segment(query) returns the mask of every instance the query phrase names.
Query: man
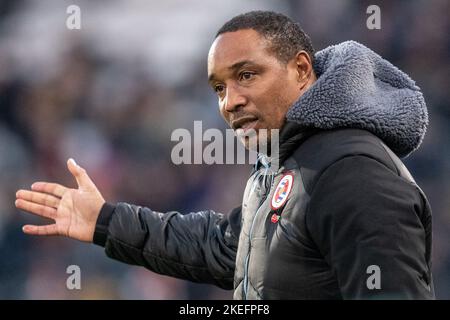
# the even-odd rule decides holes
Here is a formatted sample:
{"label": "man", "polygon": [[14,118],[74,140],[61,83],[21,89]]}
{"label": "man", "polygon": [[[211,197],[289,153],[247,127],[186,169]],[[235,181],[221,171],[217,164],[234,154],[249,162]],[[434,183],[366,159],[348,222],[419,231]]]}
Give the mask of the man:
{"label": "man", "polygon": [[[281,129],[278,154],[261,155],[247,184],[242,204],[226,216],[210,210],[183,215],[176,212],[161,213],[126,203],[108,204],[85,171],[70,158],[68,168],[77,180],[79,189],[71,189],[55,183],[38,182],[32,185],[32,190],[18,190],[16,203],[18,208],[55,220],[55,224],[44,226],[24,225],[24,233],[38,235],[61,235],[104,246],[109,257],[131,264],[141,265],[155,272],[197,282],[210,283],[233,290],[236,299],[434,299],[431,269],[431,211],[425,196],[399,159],[418,148],[424,136],[428,120],[426,107],[420,90],[409,77],[366,47],[351,41],[327,48],[315,54],[309,38],[298,25],[282,14],[254,11],[235,17],[220,29],[210,50],[208,60],[209,83],[218,95],[220,113],[233,129],[240,133],[255,129],[257,140],[262,129]],[[243,142],[248,146],[248,137],[243,136]],[[271,168],[275,158],[279,165]]]}

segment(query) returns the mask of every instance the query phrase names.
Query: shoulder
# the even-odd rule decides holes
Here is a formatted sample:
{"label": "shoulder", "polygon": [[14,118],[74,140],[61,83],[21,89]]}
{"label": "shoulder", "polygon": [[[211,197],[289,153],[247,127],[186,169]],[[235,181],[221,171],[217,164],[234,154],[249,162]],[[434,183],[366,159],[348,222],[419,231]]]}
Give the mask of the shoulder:
{"label": "shoulder", "polygon": [[393,172],[399,174],[398,166],[393,159],[397,157],[383,143],[380,138],[365,130],[353,129],[339,129],[335,130],[320,131],[310,137],[299,146],[293,153],[291,157],[295,160],[300,171],[305,185],[306,191],[310,194],[314,187],[318,179],[324,171],[334,164],[348,157],[357,157],[354,159],[370,159],[380,164],[388,170]]}

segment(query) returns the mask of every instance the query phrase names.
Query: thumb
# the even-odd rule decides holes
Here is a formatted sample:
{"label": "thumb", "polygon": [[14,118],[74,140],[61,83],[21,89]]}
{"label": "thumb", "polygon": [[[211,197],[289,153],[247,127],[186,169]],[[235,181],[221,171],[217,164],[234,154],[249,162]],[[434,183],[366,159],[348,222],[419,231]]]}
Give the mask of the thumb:
{"label": "thumb", "polygon": [[72,175],[74,176],[76,180],[79,187],[80,188],[85,189],[96,188],[94,184],[90,178],[85,170],[77,164],[73,158],[69,158],[67,162],[67,166]]}

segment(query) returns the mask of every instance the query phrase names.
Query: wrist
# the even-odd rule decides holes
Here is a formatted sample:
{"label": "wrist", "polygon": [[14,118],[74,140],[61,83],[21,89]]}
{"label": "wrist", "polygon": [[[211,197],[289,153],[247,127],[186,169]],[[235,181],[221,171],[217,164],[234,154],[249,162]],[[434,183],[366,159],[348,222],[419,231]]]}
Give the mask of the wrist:
{"label": "wrist", "polygon": [[105,246],[107,238],[109,224],[113,215],[116,206],[107,202],[104,202],[101,208],[97,218],[93,235],[93,243],[101,246]]}

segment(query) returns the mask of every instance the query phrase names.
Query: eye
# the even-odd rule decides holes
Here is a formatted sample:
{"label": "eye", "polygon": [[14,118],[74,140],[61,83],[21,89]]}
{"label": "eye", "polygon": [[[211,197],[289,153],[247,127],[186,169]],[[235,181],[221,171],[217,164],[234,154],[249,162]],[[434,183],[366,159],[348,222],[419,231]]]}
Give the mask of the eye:
{"label": "eye", "polygon": [[222,93],[223,92],[225,88],[224,85],[219,84],[214,86],[214,91],[218,94]]}
{"label": "eye", "polygon": [[241,73],[240,72],[239,79],[242,80],[250,80],[254,75],[254,73],[253,72],[245,71]]}

